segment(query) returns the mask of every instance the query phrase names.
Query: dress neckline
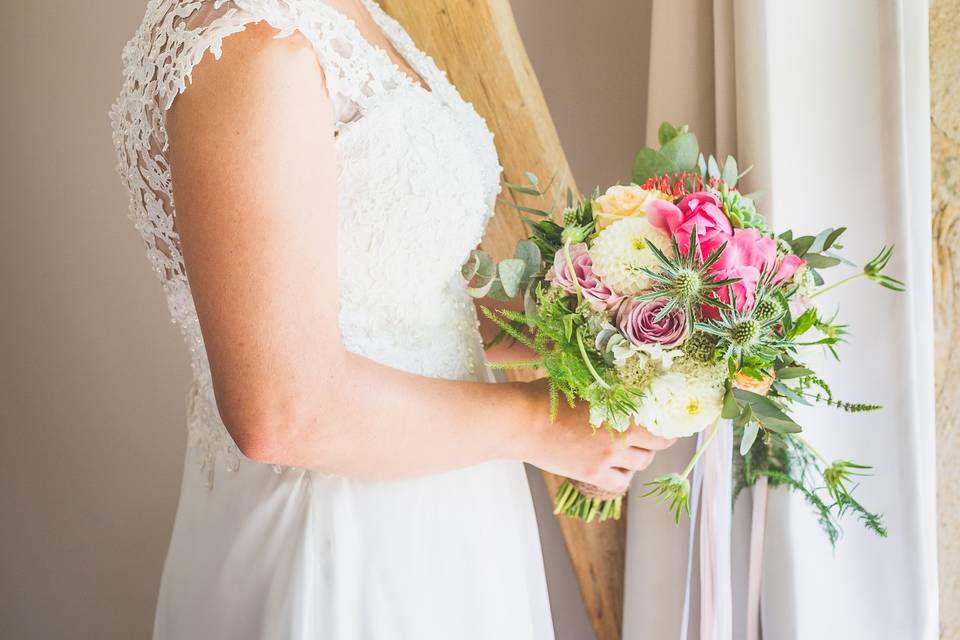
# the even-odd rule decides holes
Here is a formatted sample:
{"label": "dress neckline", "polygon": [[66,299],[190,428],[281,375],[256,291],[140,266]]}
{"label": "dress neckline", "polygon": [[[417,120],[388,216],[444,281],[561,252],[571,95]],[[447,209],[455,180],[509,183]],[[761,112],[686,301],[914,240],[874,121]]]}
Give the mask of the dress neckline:
{"label": "dress neckline", "polygon": [[370,40],[352,17],[324,2],[325,8],[339,17],[355,34],[361,45],[367,47],[376,55],[385,59],[401,83],[415,88],[430,96],[440,97],[436,79],[428,63],[428,56],[419,51],[401,25],[384,11],[375,0],[361,0],[361,3],[374,25],[399,58],[408,66],[412,74],[401,67],[384,47]]}

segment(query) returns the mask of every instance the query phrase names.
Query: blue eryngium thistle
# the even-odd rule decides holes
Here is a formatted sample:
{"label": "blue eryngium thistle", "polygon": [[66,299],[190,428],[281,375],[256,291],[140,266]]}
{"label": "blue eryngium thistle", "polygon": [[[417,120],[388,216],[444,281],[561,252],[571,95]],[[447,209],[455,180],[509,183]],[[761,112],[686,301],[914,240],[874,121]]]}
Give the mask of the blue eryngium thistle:
{"label": "blue eryngium thistle", "polygon": [[755,293],[755,302],[753,307],[738,311],[734,305],[734,292],[731,287],[727,287],[727,295],[732,304],[720,309],[718,319],[695,323],[695,329],[718,338],[718,347],[724,351],[724,359],[733,357],[739,361],[748,357],[755,356],[767,361],[773,361],[782,349],[789,346],[775,330],[786,312],[784,306],[776,297],[777,286],[772,284],[775,271],[771,269],[764,272]]}
{"label": "blue eryngium thistle", "polygon": [[679,307],[687,313],[688,318],[696,318],[694,310],[703,305],[726,308],[715,294],[719,288],[738,282],[740,278],[724,279],[717,279],[709,270],[719,259],[728,244],[724,243],[701,261],[698,257],[700,252],[696,225],[690,232],[689,246],[686,253],[681,252],[675,234],[671,236],[672,256],[668,257],[648,239],[646,244],[659,263],[661,269],[657,270],[644,267],[640,270],[655,283],[654,289],[637,297],[642,300],[666,299],[667,303],[654,319],[661,320],[675,308]]}

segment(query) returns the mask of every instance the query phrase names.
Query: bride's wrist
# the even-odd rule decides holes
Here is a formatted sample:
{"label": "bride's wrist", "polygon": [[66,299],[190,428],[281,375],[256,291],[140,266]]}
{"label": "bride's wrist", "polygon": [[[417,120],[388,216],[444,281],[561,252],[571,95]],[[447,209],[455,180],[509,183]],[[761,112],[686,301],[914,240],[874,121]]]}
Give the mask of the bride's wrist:
{"label": "bride's wrist", "polygon": [[529,462],[541,447],[541,436],[544,424],[549,420],[549,395],[546,380],[509,383],[515,385],[519,396],[518,408],[514,414],[506,437],[504,457],[520,461]]}

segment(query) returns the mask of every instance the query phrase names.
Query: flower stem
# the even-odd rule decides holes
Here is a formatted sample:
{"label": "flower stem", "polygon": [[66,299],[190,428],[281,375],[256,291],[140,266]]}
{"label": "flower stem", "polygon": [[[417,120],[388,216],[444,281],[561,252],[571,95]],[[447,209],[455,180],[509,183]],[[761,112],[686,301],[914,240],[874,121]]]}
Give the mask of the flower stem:
{"label": "flower stem", "polygon": [[578,304],[582,302],[583,298],[582,289],[573,264],[569,249],[570,247],[570,240],[568,239],[564,245],[564,255],[566,263],[570,273],[570,277],[574,284],[577,295]]}
{"label": "flower stem", "polygon": [[843,279],[831,285],[825,287],[815,292],[809,296],[809,300],[818,296],[834,289],[842,285],[853,281],[866,275],[866,272],[861,272]]}
{"label": "flower stem", "polygon": [[681,479],[687,479],[689,475],[692,471],[695,465],[715,436],[720,424],[721,416],[718,416],[712,425],[704,441],[694,454],[687,466],[681,474]]}
{"label": "flower stem", "polygon": [[578,347],[583,360],[589,371],[597,383],[601,385],[605,389],[609,389],[610,385],[604,380],[600,376],[593,366],[586,352],[583,342],[581,329],[577,329],[576,335]]}

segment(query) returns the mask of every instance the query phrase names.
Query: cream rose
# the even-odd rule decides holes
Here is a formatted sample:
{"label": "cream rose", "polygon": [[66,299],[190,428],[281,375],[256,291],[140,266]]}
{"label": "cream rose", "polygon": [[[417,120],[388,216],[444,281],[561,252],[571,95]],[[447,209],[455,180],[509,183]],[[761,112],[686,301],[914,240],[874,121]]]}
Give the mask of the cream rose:
{"label": "cream rose", "polygon": [[610,188],[593,202],[593,212],[596,224],[597,230],[602,230],[614,222],[629,217],[646,217],[649,205],[657,199],[670,200],[669,196],[657,191],[647,191],[636,185],[615,185]]}

